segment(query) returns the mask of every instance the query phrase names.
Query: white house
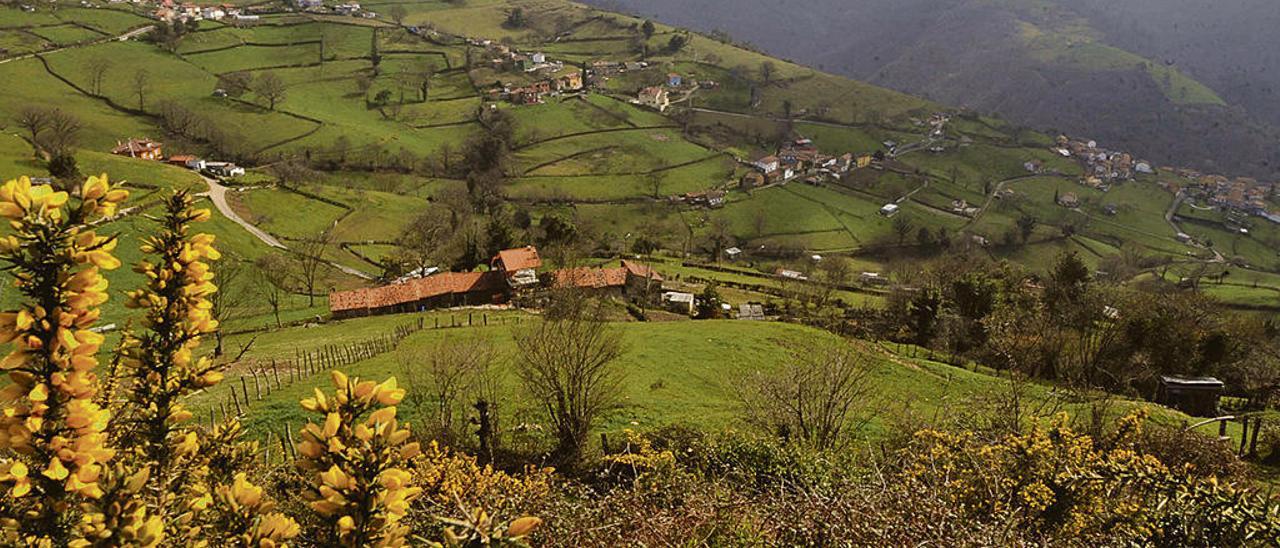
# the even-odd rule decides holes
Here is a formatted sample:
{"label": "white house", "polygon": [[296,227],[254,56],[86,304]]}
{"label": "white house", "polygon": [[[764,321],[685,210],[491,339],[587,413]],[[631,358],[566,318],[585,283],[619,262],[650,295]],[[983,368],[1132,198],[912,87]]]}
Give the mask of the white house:
{"label": "white house", "polygon": [[219,177],[236,177],[245,175],[245,169],[233,163],[227,162],[205,162],[205,171]]}
{"label": "white house", "polygon": [[647,87],[640,91],[638,97],[638,103],[643,106],[653,108],[661,112],[665,112],[666,108],[670,105],[670,101],[668,91],[661,87]]}
{"label": "white house", "polygon": [[890,203],[891,204],[886,204],[879,210],[879,214],[886,217],[892,217],[900,212],[900,206],[896,204]]}
{"label": "white house", "polygon": [[751,164],[761,171],[767,174],[778,170],[780,165],[779,159],[775,156],[766,156],[755,161]]}

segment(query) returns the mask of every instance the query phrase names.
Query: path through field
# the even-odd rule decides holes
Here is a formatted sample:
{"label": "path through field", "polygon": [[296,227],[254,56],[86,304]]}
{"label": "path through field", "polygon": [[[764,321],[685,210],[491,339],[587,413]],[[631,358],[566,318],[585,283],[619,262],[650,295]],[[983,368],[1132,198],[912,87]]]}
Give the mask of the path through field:
{"label": "path through field", "polygon": [[[207,195],[221,214],[247,231],[268,246],[283,250],[288,250],[287,246],[270,234],[247,221],[237,214],[227,201],[226,194],[228,189],[215,179],[202,175],[201,176],[209,187]],[[374,276],[362,271],[334,262],[325,260],[325,263],[347,274],[370,281]]]}

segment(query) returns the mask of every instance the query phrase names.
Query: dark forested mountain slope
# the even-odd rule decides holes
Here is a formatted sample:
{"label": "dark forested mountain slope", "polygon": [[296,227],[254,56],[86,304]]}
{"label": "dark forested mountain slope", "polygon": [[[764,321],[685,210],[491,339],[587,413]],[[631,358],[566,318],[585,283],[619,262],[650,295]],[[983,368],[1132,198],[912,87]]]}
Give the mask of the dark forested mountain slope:
{"label": "dark forested mountain slope", "polygon": [[1271,42],[1280,22],[1280,3],[1269,0],[1237,0],[1211,3],[1200,0],[643,0],[591,0],[599,5],[629,11],[702,30],[720,30],[772,53],[843,74],[948,103],[996,113],[1023,124],[1090,137],[1166,163],[1197,166],[1212,171],[1270,177],[1280,173],[1280,49]]}

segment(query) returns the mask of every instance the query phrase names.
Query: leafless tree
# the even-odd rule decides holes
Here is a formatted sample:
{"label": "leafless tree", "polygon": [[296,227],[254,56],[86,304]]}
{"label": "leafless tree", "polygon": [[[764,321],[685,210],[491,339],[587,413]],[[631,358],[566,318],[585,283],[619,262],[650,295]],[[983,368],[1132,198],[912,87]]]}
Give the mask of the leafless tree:
{"label": "leafless tree", "polygon": [[395,4],[389,10],[389,15],[397,25],[403,25],[405,19],[408,14],[407,10],[403,5]]}
{"label": "leafless tree", "polygon": [[33,105],[29,105],[21,108],[14,119],[16,124],[27,132],[35,154],[39,155],[43,152],[40,147],[40,136],[48,127],[50,123],[50,117],[51,111],[43,107]]}
{"label": "leafless tree", "polygon": [[76,144],[82,124],[79,118],[72,114],[59,109],[54,109],[49,112],[47,129],[39,139],[40,145],[47,153],[54,156],[68,153]]}
{"label": "leafless tree", "polygon": [[145,69],[138,69],[134,74],[132,82],[133,90],[138,100],[138,110],[145,110],[146,98],[149,93],[151,85],[149,72]]}
{"label": "leafless tree", "polygon": [[802,443],[821,450],[836,449],[846,438],[845,434],[856,420],[869,421],[867,399],[873,388],[871,384],[872,362],[861,350],[849,343],[829,343],[809,342],[792,347],[788,360],[775,370],[752,374],[739,390],[739,397],[746,419],[758,427],[775,433],[786,440]]}
{"label": "leafless tree", "polygon": [[454,231],[451,221],[451,213],[443,208],[433,207],[418,214],[409,224],[398,240],[399,249],[398,260],[401,266],[410,272],[432,266],[445,258],[446,249]]}
{"label": "leafless tree", "polygon": [[100,56],[90,60],[87,67],[89,72],[92,92],[95,96],[102,96],[102,85],[106,76],[111,70],[112,64],[109,58]]}
{"label": "leafless tree", "polygon": [[259,280],[256,284],[260,296],[271,309],[275,319],[277,327],[282,327],[280,312],[288,293],[287,288],[292,275],[289,268],[287,260],[276,254],[261,256],[255,263],[258,273]]}
{"label": "leafless tree", "polygon": [[235,258],[225,257],[215,266],[213,283],[218,289],[210,298],[212,307],[211,314],[218,323],[219,327],[215,334],[216,345],[214,354],[217,358],[223,354],[224,328],[227,322],[243,313],[254,295],[244,283],[244,276],[247,272],[245,263]]}
{"label": "leafless tree", "polygon": [[489,372],[496,361],[498,354],[491,342],[478,337],[468,337],[464,339],[445,339],[423,356],[405,356],[401,361],[400,370],[408,388],[406,398],[418,411],[429,414],[433,419],[439,435],[445,442],[454,443],[461,440],[459,436],[463,423],[460,419],[473,396],[483,399]]}
{"label": "leafless tree", "polygon": [[326,263],[324,256],[333,241],[333,235],[331,230],[325,230],[320,233],[301,241],[296,248],[298,254],[300,278],[307,292],[308,300],[308,306],[314,306],[314,297],[315,289],[321,270]]}
{"label": "leafless tree", "polygon": [[601,305],[578,307],[574,313],[542,321],[514,336],[519,350],[516,371],[534,400],[542,403],[553,428],[557,443],[554,454],[558,462],[566,466],[573,466],[581,459],[592,425],[599,416],[619,402],[620,371],[615,362],[623,353],[622,337],[603,321]]}

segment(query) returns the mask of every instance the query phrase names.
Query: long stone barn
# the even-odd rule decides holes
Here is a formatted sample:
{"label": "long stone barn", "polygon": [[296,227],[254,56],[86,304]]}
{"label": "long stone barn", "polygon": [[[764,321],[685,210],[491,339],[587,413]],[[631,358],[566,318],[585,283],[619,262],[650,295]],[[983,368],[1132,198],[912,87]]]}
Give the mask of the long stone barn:
{"label": "long stone barn", "polygon": [[330,293],[330,308],[333,318],[340,319],[377,315],[418,312],[428,310],[464,306],[475,306],[507,303],[510,288],[502,271],[459,273],[448,272],[386,286]]}

